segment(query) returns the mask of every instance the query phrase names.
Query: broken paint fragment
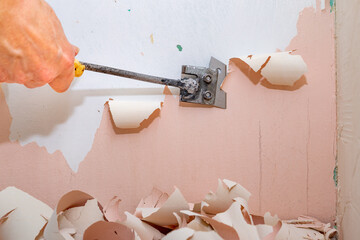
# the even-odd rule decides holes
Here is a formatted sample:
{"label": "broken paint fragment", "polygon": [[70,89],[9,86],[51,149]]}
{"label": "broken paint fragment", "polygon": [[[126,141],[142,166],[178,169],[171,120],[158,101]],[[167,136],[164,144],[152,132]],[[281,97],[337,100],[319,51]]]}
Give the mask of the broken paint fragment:
{"label": "broken paint fragment", "polygon": [[157,101],[119,101],[113,100],[115,101],[109,101],[109,106],[112,117],[115,124],[117,128],[126,129],[131,129],[138,128],[143,121],[149,118],[152,113],[157,109],[161,109],[161,103]]}
{"label": "broken paint fragment", "polygon": [[233,202],[233,199],[240,197],[248,201],[251,194],[244,188],[241,185],[225,179],[224,180],[218,179],[218,187],[215,193],[211,192],[206,195],[204,201],[206,204],[202,209],[205,213],[210,214],[214,214],[214,215],[218,213],[223,212],[229,208]]}
{"label": "broken paint fragment", "polygon": [[[183,210],[189,210],[189,206],[183,195],[181,193],[176,187],[175,190],[163,203],[162,206],[150,207],[137,208],[137,214],[141,216],[141,220],[160,226],[165,226],[176,225],[178,222],[176,217],[173,213],[179,214]],[[163,195],[162,192],[160,197]]]}
{"label": "broken paint fragment", "polygon": [[0,239],[38,239],[37,236],[41,237],[41,230],[47,223],[47,219],[50,218],[53,211],[49,206],[26,193],[14,187],[8,187],[0,192]]}
{"label": "broken paint fragment", "polygon": [[126,220],[121,222],[123,225],[133,230],[139,237],[134,239],[149,240],[159,240],[163,238],[164,236],[165,235],[158,230],[145,222],[140,220],[140,219],[133,215],[128,212],[125,212],[126,218]]}
{"label": "broken paint fragment", "polygon": [[258,55],[250,55],[238,58],[233,58],[229,60],[233,62],[242,69],[245,66],[246,70],[249,68],[253,70],[257,79],[253,82],[257,83],[262,80],[267,80],[270,84],[274,85],[289,86],[293,86],[295,82],[301,78],[307,71],[307,66],[303,59],[300,55],[295,55],[293,51],[288,52],[279,52],[270,54]]}
{"label": "broken paint fragment", "polygon": [[[64,195],[59,201],[55,209],[44,230],[44,239],[61,240],[75,240],[82,239],[82,235],[87,228],[94,223],[103,219],[102,211],[100,210],[100,206],[98,202],[91,196],[85,193],[80,191],[74,190]],[[79,216],[84,215],[81,217]]]}
{"label": "broken paint fragment", "polygon": [[183,48],[181,45],[177,45],[178,50],[181,52],[182,52]]}
{"label": "broken paint fragment", "polygon": [[154,44],[154,37],[152,33],[150,36],[151,43]]}

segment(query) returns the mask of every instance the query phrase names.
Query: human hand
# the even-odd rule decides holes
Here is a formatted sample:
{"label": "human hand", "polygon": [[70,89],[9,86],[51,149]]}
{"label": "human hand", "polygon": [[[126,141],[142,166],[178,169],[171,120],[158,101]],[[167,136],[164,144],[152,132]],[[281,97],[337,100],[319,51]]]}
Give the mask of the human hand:
{"label": "human hand", "polygon": [[39,87],[48,84],[57,92],[63,92],[68,89],[74,77],[74,59],[79,49],[68,42],[60,22],[51,7],[43,0],[0,0],[0,82],[17,83],[23,84],[29,88]]}

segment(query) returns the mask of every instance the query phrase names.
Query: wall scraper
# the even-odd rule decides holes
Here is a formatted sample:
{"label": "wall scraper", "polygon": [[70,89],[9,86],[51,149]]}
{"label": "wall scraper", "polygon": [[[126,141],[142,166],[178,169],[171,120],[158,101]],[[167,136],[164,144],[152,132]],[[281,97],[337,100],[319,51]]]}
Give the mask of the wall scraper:
{"label": "wall scraper", "polygon": [[182,66],[182,72],[181,79],[177,79],[179,80],[152,76],[134,72],[124,70],[90,63],[75,61],[75,76],[79,77],[86,70],[118,76],[152,83],[176,87],[180,88],[180,101],[190,103],[206,105],[226,109],[226,93],[220,88],[227,74],[227,65],[213,57],[212,57],[210,61],[209,67],[200,67],[185,65]]}

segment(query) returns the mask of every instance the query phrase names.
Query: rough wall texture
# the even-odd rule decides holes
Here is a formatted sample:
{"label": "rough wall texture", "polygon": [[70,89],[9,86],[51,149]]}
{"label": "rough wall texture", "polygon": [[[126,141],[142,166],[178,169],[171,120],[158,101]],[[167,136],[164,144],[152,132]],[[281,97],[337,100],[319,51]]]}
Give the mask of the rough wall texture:
{"label": "rough wall texture", "polygon": [[211,189],[215,190],[218,178],[226,178],[239,182],[254,194],[249,202],[252,212],[260,214],[269,211],[285,218],[292,218],[302,214],[312,215],[324,221],[333,221],[335,214],[335,188],[333,179],[336,145],[335,129],[336,125],[335,88],[334,27],[333,17],[328,6],[323,11],[310,8],[304,9],[299,17],[298,34],[290,43],[288,50],[296,49],[308,65],[309,70],[304,79],[308,83],[296,89],[273,89],[268,86],[255,85],[238,69],[232,64],[233,72],[229,75],[224,85],[224,89],[228,94],[228,110],[200,108],[178,107],[178,99],[167,95],[160,117],[155,119],[149,127],[137,134],[119,134],[114,131],[108,110],[106,105],[101,124],[96,134],[92,149],[81,164],[77,173],[72,172],[60,151],[50,154],[44,148],[32,143],[22,147],[16,142],[12,143],[8,140],[11,117],[2,94],[0,92],[0,188],[13,185],[26,191],[53,207],[61,195],[71,189],[80,189],[91,194],[104,203],[116,194],[123,199],[123,208],[132,211],[141,197],[150,191],[153,185],[170,193],[175,185],[180,188],[189,201],[198,201]]}
{"label": "rough wall texture", "polygon": [[340,227],[342,239],[347,240],[352,240],[359,239],[360,233],[359,223],[360,223],[360,138],[360,73],[359,69],[360,57],[360,49],[359,45],[360,39],[360,2],[356,0],[345,0],[341,1],[337,1],[336,10],[337,62],[338,97],[337,96],[338,108],[338,198],[337,220]]}

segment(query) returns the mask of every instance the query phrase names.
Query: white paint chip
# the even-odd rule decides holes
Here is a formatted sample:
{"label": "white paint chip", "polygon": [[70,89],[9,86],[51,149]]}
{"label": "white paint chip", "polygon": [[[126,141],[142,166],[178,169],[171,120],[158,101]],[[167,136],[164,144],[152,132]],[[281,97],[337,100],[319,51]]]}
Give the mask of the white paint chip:
{"label": "white paint chip", "polygon": [[[7,220],[0,224],[0,239],[35,239],[37,236],[40,237],[40,232],[43,228],[52,214],[53,210],[49,206],[26,193],[14,187],[8,187],[0,192],[0,218],[7,214]],[[7,213],[11,212],[10,214]]]}
{"label": "white paint chip", "polygon": [[187,240],[192,238],[195,232],[193,229],[187,228],[182,228],[171,232],[164,237],[163,240],[175,240],[173,239],[180,240]]}
{"label": "white paint chip", "polygon": [[109,100],[109,107],[115,124],[117,128],[128,129],[136,128],[140,127],[140,123],[149,118],[152,113],[157,109],[161,109],[161,103],[154,101],[123,101]]}
{"label": "white paint chip", "polygon": [[121,223],[129,228],[134,230],[141,240],[160,240],[161,238],[165,236],[159,231],[155,228],[145,222],[142,221],[138,218],[131,214],[127,212],[125,212],[126,218],[126,220],[122,222]]}
{"label": "white paint chip", "polygon": [[235,201],[229,208],[229,209],[224,212],[217,214],[213,219],[225,224],[233,227],[236,231],[240,239],[256,240],[260,240],[269,234],[273,232],[272,226],[264,225],[255,225],[247,223],[244,217],[244,214],[240,211],[241,207],[246,207],[242,204],[244,203],[248,204],[245,200],[244,202],[239,201]]}
{"label": "white paint chip", "polygon": [[[91,199],[93,200],[88,200],[84,206],[77,207],[71,208],[63,212],[60,216],[64,216],[59,220],[59,228],[60,232],[71,228],[75,229],[75,233],[72,235],[75,240],[83,240],[83,235],[86,229],[94,223],[100,221],[105,221],[103,214],[99,208],[98,203],[96,199]],[[71,225],[69,226],[69,222]]]}
{"label": "white paint chip", "polygon": [[216,214],[224,211],[230,207],[233,202],[233,199],[238,198],[242,198],[248,201],[251,195],[250,192],[240,185],[234,182],[224,179],[225,180],[218,179],[218,187],[215,193],[211,192],[206,195],[204,201],[207,204],[201,208],[206,212],[210,214]]}
{"label": "white paint chip", "polygon": [[83,239],[83,235],[86,229],[90,226],[96,222],[105,220],[103,214],[97,201],[89,195],[83,192],[74,190],[64,195],[59,201],[49,221],[44,230],[44,239],[49,240],[79,240]]}
{"label": "white paint chip", "polygon": [[175,190],[163,204],[162,206],[154,208],[147,208],[137,209],[137,212],[141,212],[142,220],[147,222],[161,226],[175,225],[178,223],[177,219],[173,213],[180,213],[181,210],[188,210],[189,206],[187,202],[181,192],[176,188]]}
{"label": "white paint chip", "polygon": [[269,82],[274,85],[293,86],[295,82],[301,78],[307,71],[307,66],[303,59],[300,55],[296,55],[291,52],[279,52],[277,53],[261,55],[252,55],[241,57],[239,58],[251,67],[254,71],[259,73]]}

